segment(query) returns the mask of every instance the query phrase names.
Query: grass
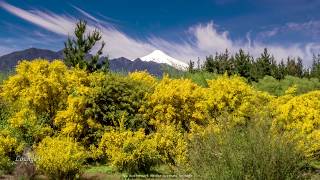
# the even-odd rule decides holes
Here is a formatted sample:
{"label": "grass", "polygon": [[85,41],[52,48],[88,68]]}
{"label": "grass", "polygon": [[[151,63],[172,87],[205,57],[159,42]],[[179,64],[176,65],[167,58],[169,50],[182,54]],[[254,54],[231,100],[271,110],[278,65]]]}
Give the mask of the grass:
{"label": "grass", "polygon": [[[89,166],[84,172],[81,177],[81,179],[106,179],[114,180],[121,179],[130,179],[131,176],[133,178],[134,175],[130,175],[126,173],[120,173],[115,171],[111,166],[105,165],[97,165],[95,166]],[[160,165],[162,166],[158,166],[152,169],[152,172],[149,174],[156,175],[166,175],[174,175],[174,174],[169,167],[165,165]],[[142,174],[138,174],[143,177],[145,177],[142,179],[155,179],[153,178],[144,178],[150,175]],[[139,178],[135,178],[133,179],[137,179]]]}
{"label": "grass", "polygon": [[81,177],[81,179],[92,180],[108,179],[113,180],[124,179],[125,175],[117,172],[110,166],[104,165],[97,165],[95,166],[91,166],[87,167],[87,168],[84,172]]}
{"label": "grass", "polygon": [[[306,165],[302,153],[294,149],[295,145],[286,141],[283,137],[274,137],[269,133],[270,126],[266,123],[259,124],[251,123],[246,126],[229,129],[219,135],[213,134],[203,138],[201,137],[196,138],[191,144],[189,154],[190,163],[194,176],[203,178],[222,179],[278,179],[308,179],[305,169]],[[266,118],[263,122],[269,122]]]}
{"label": "grass", "polygon": [[181,78],[193,80],[191,81],[203,87],[208,87],[207,79],[208,80],[215,79],[217,78],[217,75],[216,74],[202,71],[197,71],[190,73],[192,72],[185,71],[181,71],[173,69],[168,69],[164,72],[169,75],[170,78],[177,79],[181,79]]}
{"label": "grass", "polygon": [[85,173],[100,173],[111,174],[115,172],[112,168],[111,166],[104,165],[101,165],[97,166],[93,166],[87,167],[89,168],[85,170]]}

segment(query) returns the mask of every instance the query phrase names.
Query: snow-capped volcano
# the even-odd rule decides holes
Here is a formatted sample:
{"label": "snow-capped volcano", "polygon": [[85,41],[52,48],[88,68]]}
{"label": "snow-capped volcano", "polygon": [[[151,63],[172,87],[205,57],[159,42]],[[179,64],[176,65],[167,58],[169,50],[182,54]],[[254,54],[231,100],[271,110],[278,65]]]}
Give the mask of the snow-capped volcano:
{"label": "snow-capped volcano", "polygon": [[163,52],[159,50],[156,50],[151,53],[150,54],[140,58],[143,61],[152,61],[158,63],[162,63],[167,64],[181,70],[186,70],[188,66],[188,64],[176,59],[171,57]]}

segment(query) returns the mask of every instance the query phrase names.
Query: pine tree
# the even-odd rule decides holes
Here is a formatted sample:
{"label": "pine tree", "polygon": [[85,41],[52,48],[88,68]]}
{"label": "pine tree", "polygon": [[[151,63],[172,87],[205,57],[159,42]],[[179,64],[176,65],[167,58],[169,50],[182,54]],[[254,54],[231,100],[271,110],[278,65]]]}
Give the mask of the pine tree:
{"label": "pine tree", "polygon": [[98,41],[100,41],[102,37],[99,31],[95,30],[91,33],[86,34],[86,30],[87,24],[85,21],[79,21],[76,26],[74,33],[76,38],[71,39],[70,36],[65,44],[64,53],[64,60],[67,65],[74,67],[78,66],[83,69],[85,69],[90,72],[97,71],[97,70],[108,71],[109,67],[109,61],[107,57],[100,65],[98,62],[103,51],[104,45],[105,47],[105,42],[102,41],[101,46],[95,55],[91,55],[89,54]]}
{"label": "pine tree", "polygon": [[296,76],[302,78],[303,77],[304,69],[303,65],[302,60],[299,56],[297,59],[296,68]]}
{"label": "pine tree", "polygon": [[275,72],[275,76],[272,76],[275,78],[279,80],[284,79],[284,78],[287,74],[286,70],[286,66],[283,60],[282,59],[280,63],[279,63]]}
{"label": "pine tree", "polygon": [[231,64],[229,57],[229,53],[227,49],[226,49],[224,53],[217,54],[215,58],[217,62],[218,68],[217,66],[217,70],[219,74],[223,74],[227,72],[229,74],[231,74],[231,70],[230,66],[231,68],[230,62]]}
{"label": "pine tree", "polygon": [[189,62],[188,71],[188,72],[193,73],[194,73],[194,62],[190,60]]}
{"label": "pine tree", "polygon": [[318,56],[314,55],[313,56],[313,61],[310,74],[312,78],[313,77],[320,78],[320,54],[316,55]]}
{"label": "pine tree", "polygon": [[286,69],[286,75],[295,76],[296,76],[296,64],[295,59],[289,57],[287,58]]}
{"label": "pine tree", "polygon": [[213,73],[217,73],[217,66],[218,66],[216,61],[215,60],[212,55],[208,56],[207,56],[205,61],[204,63],[204,67],[205,71]]}
{"label": "pine tree", "polygon": [[256,63],[257,73],[258,79],[262,79],[265,76],[271,76],[272,74],[272,63],[274,60],[272,56],[269,53],[267,49],[266,47],[261,55],[257,60]]}
{"label": "pine tree", "polygon": [[241,48],[238,53],[235,54],[235,73],[241,76],[246,78],[250,81],[256,80],[254,76],[253,75],[253,62],[252,57],[248,54],[246,54]]}

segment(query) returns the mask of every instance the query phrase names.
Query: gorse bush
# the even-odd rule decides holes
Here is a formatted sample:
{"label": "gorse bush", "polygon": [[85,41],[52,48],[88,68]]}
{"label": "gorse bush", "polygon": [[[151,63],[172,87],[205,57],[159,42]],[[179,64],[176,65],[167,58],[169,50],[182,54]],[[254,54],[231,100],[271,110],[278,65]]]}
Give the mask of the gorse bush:
{"label": "gorse bush", "polygon": [[[303,168],[316,167],[309,164],[319,161],[320,138],[319,125],[320,95],[319,91],[307,92],[317,87],[317,80],[299,80],[289,77],[281,81],[279,85],[266,85],[266,88],[259,84],[249,85],[245,79],[238,76],[218,75],[200,72],[171,76],[165,75],[162,79],[157,79],[146,72],[135,72],[124,75],[100,71],[93,72],[77,67],[68,67],[61,61],[57,60],[50,62],[40,59],[32,61],[23,61],[16,67],[16,72],[3,82],[0,92],[0,168],[10,172],[14,166],[12,160],[26,147],[32,147],[31,152],[37,156],[36,166],[38,171],[53,179],[73,179],[81,174],[82,167],[98,163],[112,166],[115,170],[128,173],[156,173],[155,168],[164,167],[171,173],[193,173],[195,177],[219,179],[290,179],[306,177]],[[276,90],[279,86],[281,91]]]}
{"label": "gorse bush", "polygon": [[38,170],[44,173],[53,179],[74,179],[77,174],[81,172],[83,165],[87,156],[85,149],[71,138],[67,137],[58,137],[50,138],[52,137],[47,137],[40,142],[35,149],[35,153],[37,158],[35,163]]}
{"label": "gorse bush", "polygon": [[61,133],[70,136],[75,137],[84,141],[94,143],[92,142],[97,142],[97,137],[101,137],[101,136],[105,130],[106,126],[118,126],[118,120],[124,116],[127,120],[126,126],[129,128],[137,128],[144,125],[140,122],[141,118],[137,117],[140,107],[143,103],[146,92],[148,92],[148,88],[144,88],[143,84],[120,75],[99,73],[84,74],[76,73],[78,77],[83,78],[83,81],[78,86],[74,87],[68,97],[66,109],[58,112],[55,119],[55,124],[61,128]]}
{"label": "gorse bush", "polygon": [[289,95],[284,96],[277,99],[271,104],[274,109],[274,114],[275,118],[273,122],[273,128],[274,133],[281,134],[288,136],[288,140],[295,140],[299,142],[298,145],[299,148],[304,151],[307,156],[316,158],[319,162],[320,158],[319,154],[320,148],[320,133],[319,129],[320,121],[319,122],[320,116],[320,91],[314,91],[309,93],[297,96]]}
{"label": "gorse bush", "polygon": [[156,144],[156,149],[159,154],[160,154],[161,158],[161,163],[169,165],[173,170],[173,167],[180,167],[186,164],[187,162],[187,143],[186,138],[185,138],[183,133],[182,133],[173,126],[171,125],[161,125],[157,127],[157,131],[156,132],[152,134],[152,140],[157,143]]}
{"label": "gorse bush", "polygon": [[125,171],[129,173],[133,173],[142,172],[146,173],[150,172],[151,168],[156,165],[160,162],[160,156],[156,148],[158,143],[146,135],[143,129],[140,130],[133,132],[129,130],[112,130],[104,134],[101,140],[99,147],[105,154],[110,161],[112,166],[113,166],[120,171]]}
{"label": "gorse bush", "polygon": [[145,85],[150,87],[150,88],[156,85],[157,81],[157,79],[151,75],[146,71],[140,71],[142,72],[137,72],[129,73],[129,75],[128,75],[131,79],[144,83]]}
{"label": "gorse bush", "polygon": [[188,131],[190,130],[190,122],[194,122],[198,124],[203,124],[205,120],[206,116],[206,107],[203,102],[204,98],[204,93],[202,89],[197,85],[186,79],[177,80],[164,77],[156,86],[154,92],[148,95],[146,104],[141,110],[144,115],[144,118],[149,120],[151,125],[156,126],[163,124],[172,125],[181,127],[183,130]]}
{"label": "gorse bush", "polygon": [[[137,116],[141,105],[143,104],[145,95],[152,89],[147,88],[143,80],[133,80],[129,77],[108,73],[99,72],[89,73],[86,71],[78,68],[70,69],[60,61],[49,62],[44,60],[37,60],[30,62],[24,61],[17,66],[16,74],[12,76],[4,83],[1,94],[3,100],[12,106],[14,110],[12,114],[8,119],[9,124],[19,132],[22,138],[29,143],[41,141],[44,137],[53,135],[57,132],[80,139],[84,142],[92,141],[97,143],[97,138],[102,136],[105,126],[117,126],[117,122],[120,117],[124,115],[128,121],[127,127],[134,128],[145,127],[141,117]],[[154,79],[149,74],[149,81]]]}
{"label": "gorse bush", "polygon": [[[229,77],[225,75],[217,78],[218,79],[208,81],[209,86],[206,90],[205,97],[206,95],[206,102],[208,109],[210,115],[218,125],[224,124],[230,126],[245,124],[252,118],[257,114],[263,111],[264,106],[266,106],[271,98],[268,94],[256,91],[241,78],[237,76]],[[217,120],[225,120],[220,118],[219,117],[227,113],[234,117],[231,122],[220,122]]]}
{"label": "gorse bush", "polygon": [[16,156],[20,154],[23,150],[23,144],[16,139],[16,138],[11,135],[10,131],[6,130],[0,130],[0,175],[2,171],[6,173],[7,173],[12,171],[14,167],[14,162],[16,158]]}
{"label": "gorse bush", "polygon": [[99,149],[110,161],[111,165],[120,171],[125,171],[129,173],[150,173],[153,168],[158,165],[165,164],[169,165],[173,171],[176,166],[183,166],[187,161],[187,143],[182,133],[176,130],[174,126],[169,126],[165,125],[160,128],[155,133],[148,135],[145,133],[144,128],[134,132],[130,130],[121,129],[119,130],[112,130],[104,134],[99,145]]}
{"label": "gorse bush", "polygon": [[8,120],[9,124],[14,128],[19,130],[20,134],[30,143],[34,141],[38,142],[46,136],[52,134],[53,129],[53,119],[58,110],[64,107],[68,93],[66,90],[68,85],[70,85],[65,78],[68,72],[66,66],[60,61],[54,61],[51,63],[45,60],[36,60],[32,62],[23,61],[17,66],[15,75],[9,77],[4,83],[2,87],[1,96],[4,100],[7,103],[12,107],[13,111],[12,115]]}

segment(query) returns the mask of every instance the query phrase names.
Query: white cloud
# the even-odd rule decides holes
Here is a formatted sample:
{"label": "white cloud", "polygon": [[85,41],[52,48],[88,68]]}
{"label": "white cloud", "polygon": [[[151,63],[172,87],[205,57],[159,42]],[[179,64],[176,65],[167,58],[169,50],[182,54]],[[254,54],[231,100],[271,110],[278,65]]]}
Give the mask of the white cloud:
{"label": "white cloud", "polygon": [[309,20],[311,21],[301,22],[289,22],[279,26],[271,28],[271,29],[264,31],[260,32],[259,34],[262,38],[266,38],[281,34],[282,34],[290,32],[297,32],[305,34],[312,37],[318,37],[320,34],[320,21],[318,20]]}
{"label": "white cloud", "polygon": [[279,27],[276,27],[270,30],[260,32],[259,35],[260,36],[263,38],[267,38],[272,37],[278,34],[280,30]]}
{"label": "white cloud", "polygon": [[[299,56],[307,60],[311,58],[314,51],[320,50],[320,44],[315,43],[311,43],[303,45],[297,44],[293,44],[289,46],[285,46],[272,44],[265,44],[251,39],[248,32],[246,41],[236,40],[230,39],[228,31],[218,31],[218,30],[212,21],[206,24],[199,24],[190,28],[186,34],[188,41],[178,42],[173,42],[157,37],[146,37],[146,40],[141,40],[133,38],[117,29],[105,23],[82,10],[78,9],[82,14],[93,21],[88,28],[91,30],[98,27],[103,35],[103,39],[106,43],[105,53],[109,54],[112,57],[118,57],[122,56],[133,59],[146,55],[156,49],[159,49],[178,59],[180,59],[186,62],[191,59],[196,60],[199,56],[202,60],[205,56],[229,49],[231,53],[235,53],[241,48],[249,52],[254,56],[258,56],[266,46],[277,59],[284,59],[289,56]],[[30,11],[24,10],[11,5],[4,2],[0,2],[0,6],[15,15],[47,30],[62,35],[72,34],[76,20],[74,17],[63,15],[58,15],[53,13],[49,13],[36,10]],[[267,35],[272,36],[278,31],[272,31]],[[306,62],[306,64],[310,64],[310,62]]]}

